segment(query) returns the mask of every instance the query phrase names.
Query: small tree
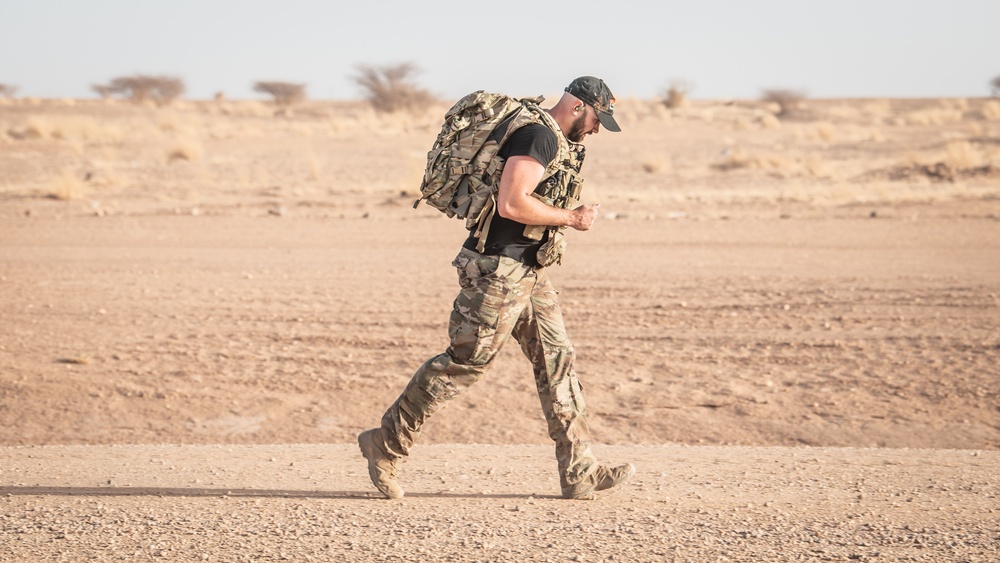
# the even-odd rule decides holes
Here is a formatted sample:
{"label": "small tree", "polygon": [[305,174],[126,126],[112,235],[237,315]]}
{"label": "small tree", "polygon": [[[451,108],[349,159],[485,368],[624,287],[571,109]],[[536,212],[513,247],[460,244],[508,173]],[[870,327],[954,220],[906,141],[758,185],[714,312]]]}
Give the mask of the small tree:
{"label": "small tree", "polygon": [[98,94],[102,99],[107,99],[111,98],[114,94],[110,86],[106,85],[94,84],[91,86],[91,90]]}
{"label": "small tree", "polygon": [[166,105],[180,97],[186,90],[184,82],[179,78],[167,76],[154,76],[137,74],[137,75],[113,78],[107,85],[93,85],[92,89],[103,98],[117,95],[134,102],[139,103],[149,100],[153,101],[159,105]]}
{"label": "small tree", "polygon": [[668,108],[674,109],[682,107],[687,104],[687,97],[694,88],[694,83],[681,79],[670,79],[669,86],[662,96],[662,102]]}
{"label": "small tree", "polygon": [[762,100],[777,104],[779,108],[778,116],[784,116],[789,114],[798,108],[803,100],[806,98],[806,94],[802,91],[787,89],[766,89],[762,91]]}
{"label": "small tree", "polygon": [[0,97],[13,98],[18,90],[18,87],[8,84],[0,83]]}
{"label": "small tree", "polygon": [[306,98],[306,84],[300,84],[276,81],[259,81],[254,83],[253,90],[260,93],[270,95],[281,113],[289,113],[292,106],[302,101]]}
{"label": "small tree", "polygon": [[991,87],[991,93],[993,97],[1000,97],[1000,74],[999,76],[994,77],[990,83]]}
{"label": "small tree", "polygon": [[412,111],[420,109],[433,101],[434,97],[425,89],[419,86],[414,82],[413,77],[418,71],[418,67],[411,63],[407,62],[379,67],[364,64],[356,66],[357,74],[351,78],[362,88],[366,100],[370,102],[376,111],[383,113],[388,113],[405,110]]}

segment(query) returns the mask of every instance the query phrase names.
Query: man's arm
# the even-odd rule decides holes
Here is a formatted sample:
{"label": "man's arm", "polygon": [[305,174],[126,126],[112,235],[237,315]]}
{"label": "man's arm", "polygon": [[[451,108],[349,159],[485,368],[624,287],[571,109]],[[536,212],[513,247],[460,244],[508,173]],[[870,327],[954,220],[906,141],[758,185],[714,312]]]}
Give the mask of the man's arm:
{"label": "man's arm", "polygon": [[555,226],[567,226],[580,231],[590,230],[597,217],[600,204],[588,204],[569,210],[551,206],[532,196],[545,171],[545,167],[534,158],[529,156],[514,156],[507,160],[501,178],[497,198],[497,211],[502,217],[528,225]]}

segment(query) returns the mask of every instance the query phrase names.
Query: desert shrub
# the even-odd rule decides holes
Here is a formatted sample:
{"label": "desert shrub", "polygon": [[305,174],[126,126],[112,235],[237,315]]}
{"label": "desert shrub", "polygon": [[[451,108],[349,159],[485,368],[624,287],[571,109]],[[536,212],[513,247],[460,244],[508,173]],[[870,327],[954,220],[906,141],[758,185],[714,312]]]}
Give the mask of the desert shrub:
{"label": "desert shrub", "polygon": [[137,74],[137,75],[113,78],[108,84],[100,85],[92,85],[91,89],[103,98],[109,98],[113,96],[119,96],[137,103],[152,101],[160,105],[165,105],[177,99],[184,93],[186,88],[184,82],[179,78],[167,76],[154,76]]}
{"label": "desert shrub", "polygon": [[375,110],[380,113],[390,113],[400,111],[417,111],[435,100],[430,92],[414,83],[414,75],[420,70],[412,63],[391,64],[379,67],[363,64],[356,67],[357,74],[351,78],[363,91],[365,99],[370,102]]}
{"label": "desert shrub", "polygon": [[673,109],[683,107],[687,104],[687,97],[694,88],[694,84],[688,81],[680,79],[672,79],[667,89],[662,95],[662,102],[668,108]]}
{"label": "desert shrub", "polygon": [[779,107],[778,116],[784,116],[788,115],[800,106],[801,102],[806,98],[805,92],[789,89],[766,89],[762,91],[761,100],[775,104]]}
{"label": "desert shrub", "polygon": [[16,86],[8,84],[0,83],[0,97],[9,98],[13,98],[18,90]]}
{"label": "desert shrub", "polygon": [[991,87],[991,92],[992,96],[996,97],[1000,97],[1000,74],[999,76],[994,77],[990,83]]}
{"label": "desert shrub", "polygon": [[253,88],[255,92],[262,93],[271,96],[275,105],[281,110],[288,111],[293,105],[302,101],[306,98],[306,85],[302,84],[276,81],[259,81],[254,83]]}

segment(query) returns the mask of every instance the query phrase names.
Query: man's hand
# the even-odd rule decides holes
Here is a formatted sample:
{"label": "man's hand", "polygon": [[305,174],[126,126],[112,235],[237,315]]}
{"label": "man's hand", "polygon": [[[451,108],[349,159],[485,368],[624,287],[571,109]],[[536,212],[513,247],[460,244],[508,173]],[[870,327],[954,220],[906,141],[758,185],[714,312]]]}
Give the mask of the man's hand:
{"label": "man's hand", "polygon": [[589,230],[593,225],[599,213],[600,204],[588,204],[577,207],[571,211],[571,221],[568,226],[576,230],[583,231]]}
{"label": "man's hand", "polygon": [[497,211],[501,216],[527,225],[550,226],[567,226],[580,231],[590,230],[599,213],[599,204],[586,204],[571,210],[554,207],[532,196],[533,191],[540,181],[545,169],[543,165],[530,156],[515,156],[508,159],[501,177],[497,198]]}

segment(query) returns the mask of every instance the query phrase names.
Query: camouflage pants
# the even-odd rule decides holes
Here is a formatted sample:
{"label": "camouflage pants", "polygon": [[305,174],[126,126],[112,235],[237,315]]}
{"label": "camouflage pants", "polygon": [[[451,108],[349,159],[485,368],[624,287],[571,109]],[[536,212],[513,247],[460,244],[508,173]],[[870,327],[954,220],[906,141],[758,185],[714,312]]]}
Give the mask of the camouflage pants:
{"label": "camouflage pants", "polygon": [[534,269],[508,257],[482,255],[463,248],[452,264],[457,268],[461,291],[455,300],[449,323],[450,346],[447,351],[425,362],[416,372],[400,396],[384,415],[381,422],[386,451],[395,456],[406,456],[418,437],[421,427],[431,415],[478,380],[490,367],[504,343],[512,334],[532,363],[538,396],[547,422],[549,436],[553,439],[562,487],[574,486],[596,469],[596,461],[591,451],[589,430],[581,387],[573,368],[574,351],[566,333],[555,290],[543,269]]}

